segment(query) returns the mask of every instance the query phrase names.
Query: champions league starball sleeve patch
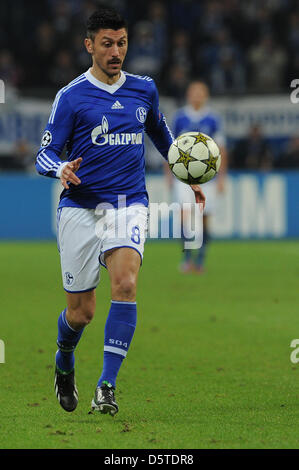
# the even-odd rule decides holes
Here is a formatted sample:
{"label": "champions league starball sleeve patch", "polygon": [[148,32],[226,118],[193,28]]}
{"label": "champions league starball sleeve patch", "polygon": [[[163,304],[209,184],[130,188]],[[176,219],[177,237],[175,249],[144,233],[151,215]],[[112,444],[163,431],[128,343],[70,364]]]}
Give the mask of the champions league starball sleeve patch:
{"label": "champions league starball sleeve patch", "polygon": [[43,135],[41,141],[41,145],[42,147],[46,147],[51,143],[52,139],[52,135],[50,131],[46,130]]}

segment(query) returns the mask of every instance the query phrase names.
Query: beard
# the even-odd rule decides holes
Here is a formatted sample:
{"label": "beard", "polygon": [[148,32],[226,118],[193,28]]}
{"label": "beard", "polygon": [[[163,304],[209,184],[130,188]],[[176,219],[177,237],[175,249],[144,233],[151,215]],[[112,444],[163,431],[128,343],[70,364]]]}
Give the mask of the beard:
{"label": "beard", "polygon": [[[97,66],[110,78],[114,77],[120,74],[122,63],[121,61],[110,61],[105,65],[96,61]],[[117,67],[115,70],[111,69],[111,67],[113,64],[117,65]]]}

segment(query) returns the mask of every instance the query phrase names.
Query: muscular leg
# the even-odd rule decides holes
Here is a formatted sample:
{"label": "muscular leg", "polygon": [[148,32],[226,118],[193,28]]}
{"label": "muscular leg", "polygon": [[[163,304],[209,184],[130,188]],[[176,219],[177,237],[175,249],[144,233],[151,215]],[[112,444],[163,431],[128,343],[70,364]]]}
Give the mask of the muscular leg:
{"label": "muscular leg", "polygon": [[95,290],[78,293],[72,293],[66,292],[67,308],[61,314],[58,320],[58,335],[57,344],[59,349],[56,355],[56,362],[60,371],[67,372],[71,371],[74,367],[74,351],[80,339],[86,325],[90,322],[94,315],[96,302],[95,297]]}
{"label": "muscular leg", "polygon": [[135,250],[131,248],[118,248],[108,252],[105,259],[111,283],[111,299],[117,301],[121,301],[134,302],[136,298],[136,292],[138,275],[141,261],[139,253]]}
{"label": "muscular leg", "polygon": [[87,292],[73,293],[66,292],[67,308],[66,314],[66,318],[70,326],[75,330],[80,330],[90,323],[93,317],[95,312],[96,302],[96,298],[95,289]]}
{"label": "muscular leg", "polygon": [[109,251],[106,255],[105,260],[111,283],[111,305],[105,328],[104,357],[103,371],[97,385],[100,386],[104,383],[108,383],[115,387],[116,378],[123,360],[126,355],[135,331],[137,315],[136,304],[136,291],[138,274],[140,266],[140,254],[133,249],[124,247]]}

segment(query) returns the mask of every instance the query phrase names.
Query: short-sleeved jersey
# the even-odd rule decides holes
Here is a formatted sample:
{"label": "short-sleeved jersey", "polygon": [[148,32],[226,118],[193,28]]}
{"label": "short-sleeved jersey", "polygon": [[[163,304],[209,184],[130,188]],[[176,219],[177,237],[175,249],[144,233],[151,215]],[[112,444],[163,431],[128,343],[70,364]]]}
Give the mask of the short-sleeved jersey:
{"label": "short-sleeved jersey", "polygon": [[179,109],[176,113],[173,120],[173,131],[175,137],[185,132],[195,131],[204,133],[212,137],[219,146],[225,146],[225,138],[223,133],[221,120],[219,116],[208,107],[205,107],[197,111],[188,105]]}
{"label": "short-sleeved jersey", "polygon": [[68,190],[64,189],[61,195],[59,207],[69,206],[73,207],[94,208],[100,203],[107,202],[117,207],[119,195],[125,195],[127,205],[137,202],[148,205],[148,197],[145,185],[144,132],[147,132],[152,141],[165,159],[173,139],[164,117],[160,112],[158,93],[154,82],[150,77],[136,76],[122,71],[118,81],[111,86],[101,82],[88,70],[57,93],[36,159],[36,168],[39,173],[46,176],[57,177],[57,171],[62,163],[60,159],[61,152],[66,144],[68,162],[82,157],[83,161],[76,175],[82,180],[79,186],[71,184]]}

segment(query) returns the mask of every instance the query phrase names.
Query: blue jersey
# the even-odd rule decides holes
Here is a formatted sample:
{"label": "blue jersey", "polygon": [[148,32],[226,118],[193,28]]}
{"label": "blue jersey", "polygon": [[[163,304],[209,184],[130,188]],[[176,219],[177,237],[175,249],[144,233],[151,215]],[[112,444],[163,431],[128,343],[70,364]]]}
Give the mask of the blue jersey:
{"label": "blue jersey", "polygon": [[198,111],[194,110],[191,106],[186,106],[179,109],[174,117],[173,124],[173,131],[176,138],[181,134],[187,132],[193,131],[202,132],[208,135],[214,139],[218,146],[225,146],[225,139],[223,134],[221,121],[218,115],[211,110],[210,108],[206,107],[203,108]]}
{"label": "blue jersey", "polygon": [[101,82],[88,70],[57,93],[36,160],[36,168],[39,173],[46,176],[57,177],[57,171],[63,162],[59,159],[63,149],[66,144],[68,162],[83,157],[80,167],[76,174],[82,182],[77,186],[69,183],[69,188],[62,191],[59,207],[68,206],[86,208],[94,208],[100,203],[107,202],[117,207],[118,195],[125,195],[127,205],[137,202],[148,205],[148,197],[145,184],[144,133],[146,132],[165,159],[173,139],[164,117],[159,111],[159,102],[158,93],[154,82],[151,78],[122,72],[119,80],[111,86]]}

